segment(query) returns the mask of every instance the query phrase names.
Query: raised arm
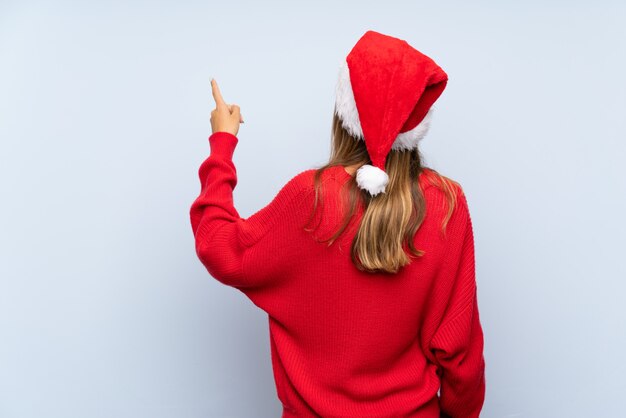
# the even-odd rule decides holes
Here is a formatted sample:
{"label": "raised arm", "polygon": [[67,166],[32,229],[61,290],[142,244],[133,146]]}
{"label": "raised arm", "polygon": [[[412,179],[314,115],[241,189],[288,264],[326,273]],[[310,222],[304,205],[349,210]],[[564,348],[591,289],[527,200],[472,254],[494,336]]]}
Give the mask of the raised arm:
{"label": "raised arm", "polygon": [[288,222],[292,215],[294,204],[308,191],[307,182],[309,170],[300,173],[287,182],[269,204],[258,211],[247,219],[241,218],[234,205],[233,192],[237,184],[237,174],[232,158],[239,138],[229,132],[215,132],[209,138],[211,149],[210,155],[199,167],[199,177],[202,191],[192,204],[190,210],[190,217],[197,255],[210,274],[219,281],[227,285],[239,288],[256,287],[263,285],[251,271],[244,275],[243,263],[246,251],[254,245],[264,245],[260,241],[278,221]]}

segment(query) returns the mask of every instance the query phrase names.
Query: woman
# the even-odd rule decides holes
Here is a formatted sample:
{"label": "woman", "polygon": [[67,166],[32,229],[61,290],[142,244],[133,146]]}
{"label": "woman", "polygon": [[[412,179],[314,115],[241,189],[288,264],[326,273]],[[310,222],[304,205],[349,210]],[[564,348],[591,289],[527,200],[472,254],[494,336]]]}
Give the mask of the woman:
{"label": "woman", "polygon": [[458,183],[422,165],[418,144],[427,132],[435,102],[446,86],[448,76],[436,63],[403,40],[367,30],[341,64],[333,122],[332,151],[329,163],[318,169],[305,170],[291,179],[266,207],[244,220],[233,206],[233,190],[238,180],[233,159],[241,117],[239,106],[226,104],[215,81],[211,80],[216,107],[211,114],[210,156],[200,166],[201,193],[192,205],[190,213],[198,257],[214,278],[241,291],[269,315],[273,372],[284,417],[479,417],[485,397],[483,338],[477,303],[472,223],[465,194]]}

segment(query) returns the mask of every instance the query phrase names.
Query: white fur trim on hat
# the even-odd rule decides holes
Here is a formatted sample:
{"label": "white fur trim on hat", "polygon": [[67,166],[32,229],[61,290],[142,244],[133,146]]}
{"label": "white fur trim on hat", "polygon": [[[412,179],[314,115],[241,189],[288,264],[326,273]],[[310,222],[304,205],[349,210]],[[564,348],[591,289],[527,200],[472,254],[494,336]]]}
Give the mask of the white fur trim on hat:
{"label": "white fur trim on hat", "polygon": [[420,140],[428,133],[432,119],[432,115],[435,107],[431,107],[421,122],[412,129],[406,132],[399,134],[392,145],[392,150],[410,150],[415,149],[418,145]]}
{"label": "white fur trim on hat", "polygon": [[[355,100],[353,91],[351,85],[349,69],[346,59],[342,59],[340,63],[339,77],[336,86],[336,93],[335,112],[341,120],[343,128],[352,136],[358,139],[363,139],[363,133]],[[419,142],[427,133],[430,127],[434,106],[432,106],[425,117],[416,127],[409,131],[399,134],[392,145],[392,150],[410,150],[416,148]]]}
{"label": "white fur trim on hat", "polygon": [[388,174],[384,171],[377,167],[367,164],[359,168],[356,173],[356,181],[359,187],[368,191],[373,197],[380,193],[384,193],[389,180]]}

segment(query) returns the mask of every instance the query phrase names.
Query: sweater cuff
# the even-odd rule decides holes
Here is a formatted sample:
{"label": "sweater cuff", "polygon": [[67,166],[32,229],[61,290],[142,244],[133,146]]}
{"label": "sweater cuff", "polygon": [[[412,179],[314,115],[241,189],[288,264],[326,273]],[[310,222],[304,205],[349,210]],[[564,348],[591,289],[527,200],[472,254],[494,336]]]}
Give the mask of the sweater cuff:
{"label": "sweater cuff", "polygon": [[238,140],[237,136],[236,136],[231,133],[222,131],[218,131],[210,135],[209,140],[210,145],[211,149],[211,155],[215,156],[219,156],[229,160],[233,160],[232,159]]}

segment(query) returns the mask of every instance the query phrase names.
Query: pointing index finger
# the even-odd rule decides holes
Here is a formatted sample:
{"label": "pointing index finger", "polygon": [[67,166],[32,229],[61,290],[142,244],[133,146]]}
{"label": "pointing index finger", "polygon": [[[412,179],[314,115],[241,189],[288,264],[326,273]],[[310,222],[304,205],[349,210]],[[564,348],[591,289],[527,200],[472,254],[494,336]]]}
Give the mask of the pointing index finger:
{"label": "pointing index finger", "polygon": [[222,96],[218,84],[217,86],[217,82],[215,79],[211,79],[212,93],[213,97],[215,101],[218,106],[226,106],[226,104]]}

